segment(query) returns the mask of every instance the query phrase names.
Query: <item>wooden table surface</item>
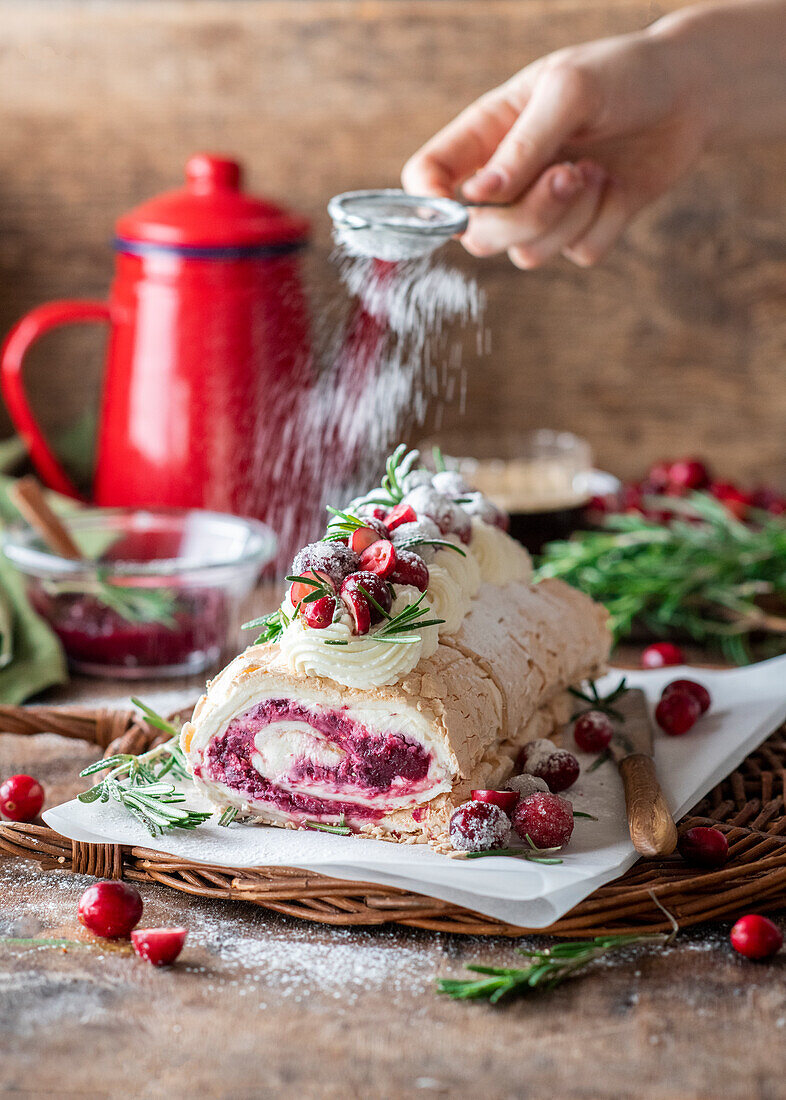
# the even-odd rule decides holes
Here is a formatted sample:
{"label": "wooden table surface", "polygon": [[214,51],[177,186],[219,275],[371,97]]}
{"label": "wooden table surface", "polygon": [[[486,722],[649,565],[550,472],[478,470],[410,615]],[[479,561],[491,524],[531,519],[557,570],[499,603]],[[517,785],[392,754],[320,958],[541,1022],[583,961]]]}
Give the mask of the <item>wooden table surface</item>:
{"label": "wooden table surface", "polygon": [[[183,924],[190,931],[178,965],[157,971],[122,947],[91,941],[75,921],[78,898],[91,879],[39,869],[37,863],[0,859],[0,1094],[17,1097],[354,1097],[363,1098],[448,1097],[626,1098],[632,1095],[672,1099],[782,1097],[786,1066],[786,957],[758,965],[736,957],[728,944],[728,923],[682,933],[670,948],[635,948],[551,993],[499,1006],[452,1002],[434,993],[437,976],[459,976],[468,960],[516,966],[515,942],[399,929],[336,930],[270,914],[250,904],[196,900],[161,887],[143,887],[146,925]],[[51,804],[74,794],[73,775],[96,755],[90,746],[48,735],[28,739],[3,734],[0,738],[0,775],[29,770],[45,783]],[[9,938],[48,938],[79,941],[68,949],[8,943]],[[97,685],[82,680],[58,697],[94,699]]]}

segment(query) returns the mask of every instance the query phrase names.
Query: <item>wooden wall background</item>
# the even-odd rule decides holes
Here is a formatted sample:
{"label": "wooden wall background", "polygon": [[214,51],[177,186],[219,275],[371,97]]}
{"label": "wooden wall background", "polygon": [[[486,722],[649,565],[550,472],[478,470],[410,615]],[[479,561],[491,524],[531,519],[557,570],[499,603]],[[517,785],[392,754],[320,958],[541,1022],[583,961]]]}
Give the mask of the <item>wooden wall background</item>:
{"label": "wooden wall background", "polygon": [[[317,244],[310,270],[320,279],[329,247],[325,200],[345,188],[394,184],[405,158],[468,101],[542,53],[575,41],[643,26],[673,5],[635,0],[96,0],[0,0],[0,331],[37,303],[53,297],[103,295],[113,268],[108,243],[117,213],[179,180],[187,154],[204,147],[242,154],[255,188],[305,210],[315,220]],[[786,143],[725,151],[707,159],[693,177],[639,221],[612,259],[590,273],[559,265],[533,273],[519,273],[504,261],[454,256],[480,279],[489,294],[493,355],[481,368],[471,371],[466,416],[449,409],[440,434],[451,448],[492,453],[499,434],[536,426],[570,427],[593,440],[600,463],[624,475],[665,454],[705,452],[729,475],[786,480]],[[31,389],[49,427],[63,426],[94,400],[100,367],[100,335],[88,332],[50,339],[30,365]]]}

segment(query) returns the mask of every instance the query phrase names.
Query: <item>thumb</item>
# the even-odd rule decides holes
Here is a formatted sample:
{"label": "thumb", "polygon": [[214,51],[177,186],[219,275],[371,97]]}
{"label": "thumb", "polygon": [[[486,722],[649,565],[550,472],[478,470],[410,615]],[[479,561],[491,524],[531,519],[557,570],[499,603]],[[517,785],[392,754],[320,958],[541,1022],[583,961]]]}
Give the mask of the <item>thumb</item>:
{"label": "thumb", "polygon": [[548,165],[558,158],[561,148],[586,122],[588,97],[584,95],[584,80],[576,69],[557,71],[543,75],[536,85],[528,102],[483,168],[463,185],[463,194],[468,201],[507,203],[517,200]]}

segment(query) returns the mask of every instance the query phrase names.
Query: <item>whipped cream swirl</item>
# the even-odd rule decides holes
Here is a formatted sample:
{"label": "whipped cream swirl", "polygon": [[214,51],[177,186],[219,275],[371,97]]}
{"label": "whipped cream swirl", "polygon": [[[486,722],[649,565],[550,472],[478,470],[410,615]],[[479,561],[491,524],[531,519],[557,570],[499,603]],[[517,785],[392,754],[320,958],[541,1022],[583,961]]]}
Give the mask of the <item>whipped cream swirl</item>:
{"label": "whipped cream swirl", "polygon": [[516,581],[530,583],[532,576],[532,562],[529,554],[519,543],[499,528],[474,517],[472,521],[472,536],[470,544],[470,550],[479,567],[480,576],[483,581],[497,585],[503,585]]}

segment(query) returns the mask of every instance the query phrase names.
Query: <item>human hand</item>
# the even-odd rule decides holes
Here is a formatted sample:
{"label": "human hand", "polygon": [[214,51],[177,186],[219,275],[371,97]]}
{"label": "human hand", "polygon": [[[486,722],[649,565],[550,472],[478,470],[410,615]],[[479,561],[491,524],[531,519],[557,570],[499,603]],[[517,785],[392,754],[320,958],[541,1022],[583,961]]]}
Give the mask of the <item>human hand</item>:
{"label": "human hand", "polygon": [[701,66],[691,64],[681,44],[655,25],[648,31],[601,40],[558,51],[538,60],[475,102],[421,148],[406,164],[402,177],[405,190],[414,194],[454,196],[458,189],[465,201],[507,205],[473,209],[462,243],[472,255],[486,256],[506,251],[516,267],[533,269],[560,253],[582,267],[594,264],[609,251],[633,216],[672,186],[704,151],[709,126],[694,86]]}

